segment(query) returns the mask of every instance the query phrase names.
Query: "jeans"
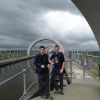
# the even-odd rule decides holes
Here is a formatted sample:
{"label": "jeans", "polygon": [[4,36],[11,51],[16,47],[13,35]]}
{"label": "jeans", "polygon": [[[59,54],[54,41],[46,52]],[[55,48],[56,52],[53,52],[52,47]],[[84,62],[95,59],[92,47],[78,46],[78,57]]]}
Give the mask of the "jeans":
{"label": "jeans", "polygon": [[60,83],[60,90],[63,91],[63,73],[59,73],[60,70],[54,69],[53,68],[51,80],[53,84],[55,89],[58,90],[59,89],[58,85],[58,81],[56,79],[58,76]]}
{"label": "jeans", "polygon": [[38,74],[38,78],[39,86],[39,90],[40,96],[44,96],[48,97],[50,95],[49,92],[49,73],[45,73],[43,74]]}

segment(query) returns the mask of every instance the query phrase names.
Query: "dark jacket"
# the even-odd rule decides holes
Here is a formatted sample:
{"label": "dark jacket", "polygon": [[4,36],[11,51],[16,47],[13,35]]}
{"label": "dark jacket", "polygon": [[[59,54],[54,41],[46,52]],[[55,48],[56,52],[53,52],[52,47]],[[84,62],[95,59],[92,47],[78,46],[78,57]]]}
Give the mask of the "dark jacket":
{"label": "dark jacket", "polygon": [[44,54],[45,62],[44,63],[46,64],[43,64],[42,60],[41,59],[41,54],[40,54],[36,55],[36,56],[34,60],[34,64],[36,67],[36,73],[38,73],[38,74],[42,72],[43,70],[41,67],[42,63],[44,66],[45,65],[45,69],[47,73],[48,71],[47,65],[49,64],[48,55],[46,54]]}
{"label": "dark jacket", "polygon": [[[58,69],[58,70],[62,68],[62,65],[64,61],[65,63],[65,58],[63,53],[61,52],[57,53],[59,54],[54,53],[50,58],[52,61],[53,59],[54,65],[54,69]],[[57,59],[56,60],[56,58],[57,58]]]}

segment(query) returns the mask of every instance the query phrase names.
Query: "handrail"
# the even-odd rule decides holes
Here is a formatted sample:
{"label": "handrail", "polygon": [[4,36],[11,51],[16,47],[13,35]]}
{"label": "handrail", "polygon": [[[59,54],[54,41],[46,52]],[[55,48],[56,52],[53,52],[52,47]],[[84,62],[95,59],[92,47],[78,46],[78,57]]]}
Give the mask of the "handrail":
{"label": "handrail", "polygon": [[[85,67],[78,63],[77,62],[73,61],[75,63],[81,66],[81,67],[77,67],[84,70],[83,71],[85,71],[85,73],[86,73],[100,83],[100,80],[90,73],[89,71],[86,70],[84,67]],[[84,69],[83,68],[84,68]],[[85,70],[84,69],[85,69]],[[84,72],[83,73],[84,73]]]}
{"label": "handrail", "polygon": [[22,95],[19,100],[23,100],[21,99],[22,98],[25,100],[26,100],[26,97],[27,93],[32,86],[36,83],[37,83],[37,81],[33,82],[32,83],[27,89],[26,86],[26,72],[30,69],[34,67],[31,67],[33,66],[29,67],[25,69],[24,69],[16,74],[12,76],[1,82],[0,81],[0,86],[7,83],[7,82],[12,80],[13,79],[14,79],[20,75],[23,74],[23,86],[24,92],[23,90],[23,95]]}
{"label": "handrail", "polygon": [[33,67],[29,67],[25,69],[24,69],[16,74],[8,78],[1,82],[0,81],[0,86],[4,84],[13,79],[22,74],[29,69]]}
{"label": "handrail", "polygon": [[[34,82],[33,81],[31,85],[28,86],[30,87],[26,87],[26,72],[31,68],[32,68],[34,67],[32,66],[29,67],[22,70],[16,74],[15,74],[12,76],[8,78],[1,82],[0,81],[0,86],[2,86],[2,85],[7,83],[7,82],[12,80],[16,78],[17,77],[22,74],[23,75],[22,80],[23,78],[23,90],[24,88],[23,95],[18,99],[20,100],[24,99],[25,100],[26,100],[26,96],[28,91],[30,91],[28,90],[32,88],[31,87],[38,81]],[[10,65],[21,62],[22,61],[28,60],[33,58],[36,56],[27,56],[25,57],[17,58],[3,61],[0,62],[0,67],[5,67],[5,65]],[[34,70],[35,69],[33,69],[33,70]],[[27,88],[28,88],[29,89],[27,89]],[[22,98],[23,99],[21,99],[21,98]]]}
{"label": "handrail", "polygon": [[0,87],[2,85],[15,78],[23,73],[23,70],[18,73],[8,78],[1,82],[0,83]]}
{"label": "handrail", "polygon": [[88,74],[100,83],[100,80],[90,73],[90,72],[86,70],[84,71]]}
{"label": "handrail", "polygon": [[[23,90],[24,88],[23,95],[18,99],[20,100],[25,99],[23,100],[28,100],[26,99],[26,95],[27,95],[29,90],[31,89],[33,85],[37,83],[39,81],[32,82],[28,87],[27,89],[26,86],[26,72],[30,69],[32,68],[34,71],[33,66],[32,66],[30,67],[29,67],[25,69],[24,69],[16,74],[12,76],[1,82],[0,81],[0,86],[7,83],[7,82],[12,80],[13,79],[14,79],[18,76],[22,74],[23,74]],[[5,64],[10,64],[22,61],[27,60],[35,57],[33,56],[29,56],[31,57],[24,57],[13,60],[15,59],[12,60],[14,61],[8,60],[9,61],[0,62],[0,66],[7,65]],[[86,74],[87,73],[99,82],[100,82],[100,80],[96,78],[88,72],[85,70]],[[72,62],[76,63],[76,62],[70,59],[69,59],[64,62]],[[50,80],[51,75],[51,73],[49,78]],[[72,77],[72,73],[70,73],[71,75]],[[82,67],[78,67],[81,68],[82,70]],[[71,71],[73,70],[71,69],[70,69]],[[82,66],[81,63],[80,65]],[[78,63],[77,62],[77,64],[78,64]],[[72,68],[72,65],[71,66]]]}

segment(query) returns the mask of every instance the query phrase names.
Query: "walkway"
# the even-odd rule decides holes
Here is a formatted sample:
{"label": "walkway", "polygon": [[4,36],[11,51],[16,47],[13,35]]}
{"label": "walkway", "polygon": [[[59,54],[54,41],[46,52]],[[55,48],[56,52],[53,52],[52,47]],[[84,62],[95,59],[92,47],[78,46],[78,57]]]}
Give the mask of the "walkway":
{"label": "walkway", "polygon": [[[54,100],[63,100],[61,99],[66,100],[100,100],[100,83],[94,79],[90,76],[86,74],[85,78],[83,78],[83,73],[81,69],[77,67],[78,66],[74,64],[73,69],[73,81],[71,85],[67,86],[64,87],[64,95],[53,94],[53,92],[50,94],[53,96]],[[37,97],[33,99],[30,100],[44,100],[40,98],[41,97]]]}

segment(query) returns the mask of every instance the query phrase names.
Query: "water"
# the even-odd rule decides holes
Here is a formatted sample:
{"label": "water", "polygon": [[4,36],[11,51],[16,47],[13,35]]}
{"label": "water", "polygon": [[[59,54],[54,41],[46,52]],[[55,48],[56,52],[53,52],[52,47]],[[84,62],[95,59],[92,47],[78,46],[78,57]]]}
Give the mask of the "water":
{"label": "water", "polygon": [[[8,82],[1,86],[0,87],[0,100],[9,100],[7,99],[12,100],[17,100],[22,96],[23,92],[23,76],[22,74],[20,75],[14,79]],[[5,67],[0,68],[0,82],[19,72],[23,70],[25,68],[29,67],[27,63],[27,59],[26,61],[23,61],[20,63],[13,64],[8,66],[3,66]],[[30,68],[27,72],[26,77],[27,85],[26,83],[27,87],[34,81],[34,82],[37,81],[37,77],[35,71],[34,71],[31,69]],[[36,89],[39,87],[35,86],[34,88],[34,92],[38,90]],[[31,64],[31,66],[33,61],[32,59],[30,60]]]}

